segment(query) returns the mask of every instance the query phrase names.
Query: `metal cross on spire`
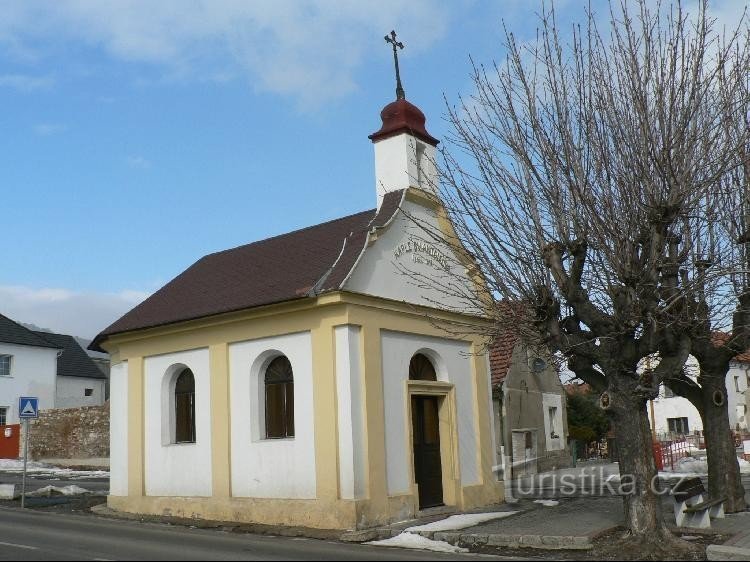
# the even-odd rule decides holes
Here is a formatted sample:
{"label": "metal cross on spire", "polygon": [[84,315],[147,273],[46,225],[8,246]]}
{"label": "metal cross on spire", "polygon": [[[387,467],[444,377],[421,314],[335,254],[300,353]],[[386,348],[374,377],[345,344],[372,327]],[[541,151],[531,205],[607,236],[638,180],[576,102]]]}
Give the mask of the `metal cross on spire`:
{"label": "metal cross on spire", "polygon": [[396,32],[392,30],[389,35],[385,35],[385,41],[392,45],[393,50],[396,78],[396,95],[397,99],[405,99],[405,92],[402,86],[400,75],[397,49],[403,49],[404,47],[403,43],[396,40]]}

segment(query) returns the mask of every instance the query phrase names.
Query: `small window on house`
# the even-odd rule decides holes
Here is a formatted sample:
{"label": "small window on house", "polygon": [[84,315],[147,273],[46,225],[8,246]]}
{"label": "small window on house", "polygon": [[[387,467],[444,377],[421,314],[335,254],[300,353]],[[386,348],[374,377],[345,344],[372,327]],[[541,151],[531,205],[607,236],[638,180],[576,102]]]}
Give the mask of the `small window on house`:
{"label": "small window on house", "polygon": [[688,418],[684,417],[679,418],[667,418],[669,432],[677,434],[685,435],[689,433],[689,429]]}
{"label": "small window on house", "polygon": [[734,376],[735,391],[738,392],[740,392],[741,391],[740,386],[740,380],[739,376]]}
{"label": "small window on house", "polygon": [[7,425],[7,416],[8,408],[6,407],[0,407],[0,426],[2,426]]}
{"label": "small window on house", "polygon": [[91,388],[85,388],[84,393],[85,397],[89,397],[93,396],[93,389]]}
{"label": "small window on house", "polygon": [[667,386],[665,384],[664,389],[664,398],[673,398],[675,395],[673,391]]}
{"label": "small window on house", "polygon": [[280,356],[271,361],[265,371],[265,405],[266,439],[279,439],[295,437],[294,423],[294,386],[292,366],[288,358],[284,356]]}
{"label": "small window on house", "polygon": [[174,393],[175,397],[175,443],[196,443],[195,407],[195,386],[194,375],[190,369],[184,369],[178,376],[176,380]]}
{"label": "small window on house", "polygon": [[0,376],[11,376],[11,370],[12,356],[10,355],[0,355]]}
{"label": "small window on house", "polygon": [[436,371],[432,362],[424,354],[416,354],[411,359],[409,367],[409,380],[432,381],[437,381]]}
{"label": "small window on house", "polygon": [[554,439],[560,437],[556,430],[557,407],[549,407],[548,411],[549,417],[550,437]]}

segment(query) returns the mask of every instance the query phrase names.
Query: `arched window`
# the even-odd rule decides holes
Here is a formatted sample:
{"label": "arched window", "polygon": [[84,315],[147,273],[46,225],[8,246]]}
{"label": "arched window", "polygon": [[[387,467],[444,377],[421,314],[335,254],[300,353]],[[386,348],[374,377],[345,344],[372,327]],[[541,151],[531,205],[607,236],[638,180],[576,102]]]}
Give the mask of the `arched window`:
{"label": "arched window", "polygon": [[266,439],[274,439],[294,437],[294,387],[292,367],[288,358],[284,356],[278,356],[267,366],[265,373],[265,415]]}
{"label": "arched window", "polygon": [[427,356],[418,353],[413,356],[410,362],[409,369],[409,380],[433,381],[437,381],[437,375],[433,364]]}
{"label": "arched window", "polygon": [[175,406],[175,443],[196,443],[195,406],[195,385],[194,376],[191,370],[187,368],[181,371],[177,377],[174,390],[175,398],[174,402]]}

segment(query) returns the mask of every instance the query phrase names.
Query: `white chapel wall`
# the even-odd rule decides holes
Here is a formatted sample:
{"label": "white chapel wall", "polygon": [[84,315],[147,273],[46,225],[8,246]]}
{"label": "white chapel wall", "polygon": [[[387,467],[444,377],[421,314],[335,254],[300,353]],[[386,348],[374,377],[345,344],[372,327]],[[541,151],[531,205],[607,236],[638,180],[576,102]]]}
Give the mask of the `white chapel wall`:
{"label": "white chapel wall", "polygon": [[[207,348],[191,350],[144,358],[145,442],[145,489],[148,496],[212,496],[210,388],[209,352]],[[167,379],[184,365],[193,371],[195,383],[195,403],[196,443],[169,443],[171,409]]]}
{"label": "white chapel wall", "polygon": [[340,490],[342,499],[360,499],[366,496],[366,463],[364,419],[363,384],[363,374],[360,363],[360,330],[358,326],[343,325],[335,327],[336,349],[336,374],[338,413]]}
{"label": "white chapel wall", "polygon": [[[294,334],[235,343],[229,346],[231,428],[231,464],[232,494],[237,497],[296,499],[312,499],[316,497],[316,483],[311,335],[308,331]],[[262,386],[265,368],[272,359],[283,354],[291,361],[294,379],[294,399],[295,437],[287,439],[265,439],[262,430],[264,415],[264,397]]]}
{"label": "white chapel wall", "polygon": [[[470,348],[467,343],[441,338],[434,338],[398,332],[381,331],[386,448],[386,474],[389,495],[405,494],[410,492],[411,480],[410,466],[413,453],[407,440],[410,430],[411,420],[407,418],[408,409],[406,391],[410,361],[414,354],[422,352],[432,359],[437,356],[435,364],[439,381],[448,382],[455,384],[461,485],[466,486],[477,484],[480,480],[478,461],[479,456],[475,418],[474,384],[472,376]],[[441,440],[448,437],[441,434]]]}
{"label": "white chapel wall", "polygon": [[128,496],[128,433],[129,429],[128,418],[128,365],[127,360],[111,366],[110,383],[110,496]]}

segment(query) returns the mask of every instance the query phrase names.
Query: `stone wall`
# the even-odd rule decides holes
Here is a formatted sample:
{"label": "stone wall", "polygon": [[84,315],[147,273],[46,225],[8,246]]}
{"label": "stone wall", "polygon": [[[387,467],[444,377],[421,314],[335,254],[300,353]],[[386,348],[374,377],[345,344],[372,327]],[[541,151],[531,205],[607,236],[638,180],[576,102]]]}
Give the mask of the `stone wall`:
{"label": "stone wall", "polygon": [[38,419],[32,422],[29,448],[30,458],[35,460],[50,458],[92,458],[109,457],[109,430],[110,414],[109,401],[101,406],[96,406],[66,409],[58,409],[41,411]]}

